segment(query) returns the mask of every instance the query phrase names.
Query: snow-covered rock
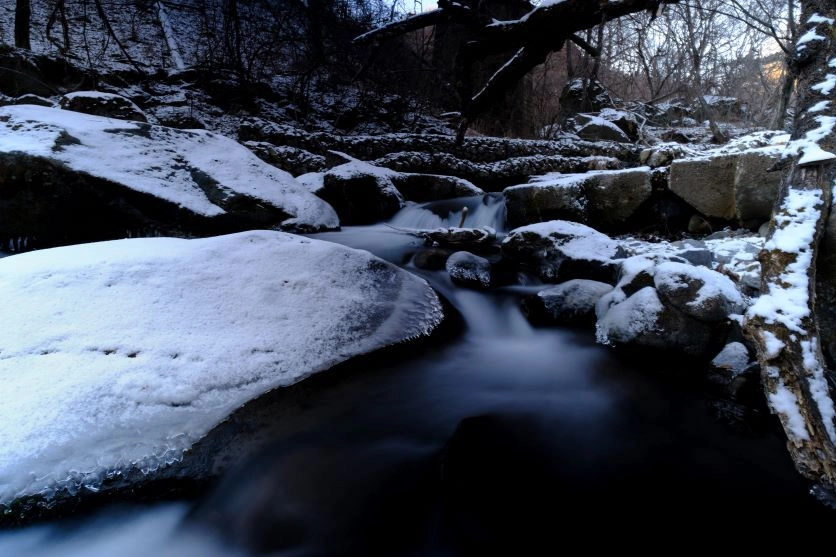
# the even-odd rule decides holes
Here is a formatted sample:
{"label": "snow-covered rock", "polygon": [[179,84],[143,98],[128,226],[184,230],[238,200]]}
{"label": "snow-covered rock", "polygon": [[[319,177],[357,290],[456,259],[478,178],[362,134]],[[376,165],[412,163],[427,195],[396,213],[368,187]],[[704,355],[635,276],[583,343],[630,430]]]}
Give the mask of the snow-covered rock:
{"label": "snow-covered rock", "polygon": [[430,174],[406,173],[398,173],[391,178],[394,185],[406,200],[417,202],[424,202],[471,196],[484,195],[484,191],[467,180],[453,176]]}
{"label": "snow-covered rock", "polygon": [[332,208],[301,185],[292,176],[265,163],[235,141],[209,132],[177,130],[138,122],[131,122],[38,106],[9,106],[0,108],[0,175],[4,185],[0,197],[0,238],[37,237],[42,247],[96,240],[120,238],[133,234],[194,235],[201,236],[247,229],[279,227],[307,231],[338,228],[340,222]]}
{"label": "snow-covered rock", "polygon": [[745,307],[742,297],[732,281],[727,277],[715,271],[699,266],[673,262],[664,262],[655,267],[653,274],[655,288],[665,303],[693,318],[708,322],[717,322],[726,319],[732,314],[741,314]]}
{"label": "snow-covered rock", "polygon": [[631,141],[627,134],[614,123],[598,116],[587,114],[579,114],[574,118],[578,126],[575,133],[581,138],[591,141],[606,141],[627,142]]}
{"label": "snow-covered rock", "polygon": [[632,217],[643,203],[649,199],[652,192],[650,168],[645,167],[623,170],[594,170],[589,172],[568,174],[552,173],[532,178],[529,183],[508,187],[503,191],[506,201],[506,216],[509,226],[518,226],[551,220],[560,219],[586,223],[594,227],[609,230],[619,227]]}
{"label": "snow-covered rock", "polygon": [[740,154],[737,159],[734,180],[734,186],[735,208],[738,221],[741,226],[754,230],[770,219],[773,206],[777,198],[781,181],[781,172],[768,172],[775,162],[777,157],[757,151],[749,151]]}
{"label": "snow-covered rock", "polygon": [[593,325],[596,320],[595,308],[598,301],[605,295],[613,290],[613,286],[609,284],[591,280],[579,279],[573,279],[563,283],[547,288],[524,300],[523,307],[529,319],[535,322],[544,322],[581,325]]}
{"label": "snow-covered rock", "polygon": [[269,390],[296,382],[356,355],[431,332],[443,318],[440,302],[426,282],[362,251],[278,232],[254,231],[219,237],[191,240],[164,238],[123,240],[37,251],[0,259],[0,296],[8,302],[0,305],[0,392],[0,506],[24,496],[52,497],[74,492],[82,485],[94,490],[116,474],[148,472],[182,457],[184,451],[243,403]]}
{"label": "snow-covered rock", "polygon": [[549,282],[560,282],[574,278],[584,278],[612,283],[618,266],[614,260],[618,250],[618,243],[607,236],[585,225],[567,221],[556,220],[521,227],[511,231],[502,243],[501,247],[503,257],[532,271],[543,280]]}
{"label": "snow-covered rock", "polygon": [[143,122],[147,122],[148,118],[142,110],[131,100],[120,95],[95,91],[76,91],[65,95],[60,99],[59,104],[62,109],[93,115],[124,120]]}
{"label": "snow-covered rock", "polygon": [[453,282],[459,285],[478,288],[486,288],[490,286],[491,282],[491,267],[490,262],[486,259],[466,251],[459,251],[450,255],[446,262],[445,267]]}
{"label": "snow-covered rock", "polygon": [[[353,159],[348,162],[330,169],[323,175],[323,187],[316,194],[334,207],[342,223],[347,225],[368,224],[388,219],[400,210],[405,204],[404,198],[394,185],[392,179],[398,172]],[[351,159],[346,154],[345,158]]]}

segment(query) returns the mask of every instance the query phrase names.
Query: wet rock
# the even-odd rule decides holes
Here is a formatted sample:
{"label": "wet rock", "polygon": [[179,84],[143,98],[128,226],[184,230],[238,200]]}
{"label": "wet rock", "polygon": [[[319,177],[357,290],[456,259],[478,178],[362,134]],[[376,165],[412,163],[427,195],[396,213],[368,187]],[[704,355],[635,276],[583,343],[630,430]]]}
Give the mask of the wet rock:
{"label": "wet rock", "polygon": [[521,266],[547,282],[561,282],[574,278],[584,278],[608,283],[613,281],[619,265],[614,260],[619,245],[607,236],[585,225],[573,222],[557,220],[520,227],[511,231],[501,245],[503,258]]}
{"label": "wet rock", "polygon": [[400,210],[406,201],[393,184],[392,177],[398,173],[357,160],[352,161],[333,168],[326,172],[323,178],[323,188],[316,194],[335,208],[342,224],[349,225],[368,224],[388,219]]}
{"label": "wet rock", "polygon": [[452,254],[446,261],[445,267],[453,282],[460,285],[475,288],[486,288],[490,286],[491,282],[491,267],[490,262],[486,259],[466,251],[460,251]]}
{"label": "wet rock", "polygon": [[687,159],[672,161],[669,182],[670,190],[707,217],[730,220],[736,217],[734,183],[737,156],[723,155],[704,159]]}
{"label": "wet rock", "polygon": [[138,106],[129,99],[119,95],[95,91],[78,91],[64,95],[58,103],[62,109],[93,115],[124,120],[143,122],[147,122],[148,118]]}
{"label": "wet rock", "polygon": [[451,252],[448,250],[437,248],[428,248],[417,251],[415,254],[412,261],[416,268],[427,270],[440,270],[444,269],[448,258]]}
{"label": "wet rock", "polygon": [[527,316],[532,322],[580,325],[594,325],[596,320],[595,307],[600,298],[612,290],[612,285],[596,281],[580,279],[574,279],[540,291],[536,295],[525,299],[522,305]]}

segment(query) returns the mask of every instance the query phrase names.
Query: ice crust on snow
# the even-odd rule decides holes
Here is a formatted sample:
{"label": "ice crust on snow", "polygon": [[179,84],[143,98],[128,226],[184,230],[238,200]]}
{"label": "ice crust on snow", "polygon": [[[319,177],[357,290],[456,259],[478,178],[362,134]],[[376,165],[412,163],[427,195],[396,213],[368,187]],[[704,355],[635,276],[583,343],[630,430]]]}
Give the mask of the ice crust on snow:
{"label": "ice crust on snow", "polygon": [[362,251],[278,232],[256,231],[199,240],[156,238],[112,241],[32,252],[0,259],[0,291],[7,302],[0,307],[0,380],[5,398],[0,410],[0,505],[22,496],[96,486],[113,471],[151,470],[181,457],[182,452],[243,403],[273,388],[290,384],[353,356],[430,332],[443,318],[439,300],[426,282]]}
{"label": "ice crust on snow", "polygon": [[212,201],[196,181],[195,174],[203,174],[214,180],[221,195],[243,194],[282,209],[295,217],[282,222],[283,226],[315,229],[339,227],[339,222],[335,212],[329,205],[312,194],[289,174],[265,163],[232,139],[202,130],[177,130],[148,124],[111,119],[64,110],[27,105],[0,107],[0,152],[17,152],[46,157],[60,162],[72,169],[121,184],[132,189],[172,202],[200,215],[211,217],[227,212]]}

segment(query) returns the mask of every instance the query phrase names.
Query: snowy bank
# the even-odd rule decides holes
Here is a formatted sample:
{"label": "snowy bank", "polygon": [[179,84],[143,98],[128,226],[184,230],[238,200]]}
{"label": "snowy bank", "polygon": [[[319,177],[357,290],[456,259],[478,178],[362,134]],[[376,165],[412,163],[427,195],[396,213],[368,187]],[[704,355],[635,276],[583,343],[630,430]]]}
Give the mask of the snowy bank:
{"label": "snowy bank", "polygon": [[180,458],[184,450],[245,402],[273,388],[289,385],[348,358],[431,332],[443,318],[440,303],[432,289],[423,281],[365,252],[278,232],[256,231],[199,240],[163,238],[123,240],[32,252],[0,259],[0,293],[9,302],[0,306],[0,392],[4,401],[0,411],[0,506],[23,496],[38,495],[47,498],[85,486],[95,489],[109,476],[127,471],[150,471]]}
{"label": "snowy bank", "polygon": [[[0,169],[10,176],[3,197],[34,195],[42,207],[55,190],[69,199],[64,201],[70,208],[87,204],[75,198],[92,189],[91,197],[114,199],[103,211],[121,211],[130,214],[123,205],[130,204],[134,212],[147,210],[148,203],[137,207],[136,193],[155,199],[203,221],[258,220],[263,227],[275,225],[288,229],[316,230],[337,228],[339,224],[336,214],[330,206],[312,194],[289,174],[265,163],[235,141],[203,130],[182,130],[31,105],[0,107]],[[59,168],[47,176],[28,177],[51,167]],[[38,235],[24,230],[12,231],[8,235]],[[84,177],[99,179],[86,182]],[[239,230],[255,226],[238,226]],[[186,227],[185,233],[196,233]],[[128,198],[124,189],[130,190]]]}

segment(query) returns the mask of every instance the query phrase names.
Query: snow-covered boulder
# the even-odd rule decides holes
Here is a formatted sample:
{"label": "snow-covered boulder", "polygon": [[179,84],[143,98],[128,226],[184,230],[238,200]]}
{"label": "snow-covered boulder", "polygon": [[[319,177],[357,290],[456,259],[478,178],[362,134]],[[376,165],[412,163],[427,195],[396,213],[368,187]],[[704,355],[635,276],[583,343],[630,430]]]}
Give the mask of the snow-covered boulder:
{"label": "snow-covered boulder", "polygon": [[730,317],[745,310],[745,303],[733,282],[728,277],[707,268],[669,260],[663,253],[653,256],[633,256],[622,261],[619,281],[614,289],[600,298],[596,306],[597,323],[596,334],[598,341],[605,344],[628,345],[667,350],[705,358],[713,356],[725,340],[729,330]]}
{"label": "snow-covered boulder", "polygon": [[607,236],[585,225],[567,221],[556,220],[521,227],[511,231],[501,245],[503,258],[531,271],[543,280],[549,282],[560,282],[574,278],[584,278],[608,283],[613,281],[618,265],[615,259],[619,244]]}
{"label": "snow-covered boulder", "polygon": [[511,227],[558,219],[581,222],[606,230],[616,229],[629,220],[650,197],[652,192],[651,172],[648,166],[624,170],[594,170],[589,172],[572,174],[552,173],[532,178],[528,184],[517,185],[506,188],[503,192],[506,200],[506,218]]}
{"label": "snow-covered boulder", "polygon": [[716,344],[714,329],[711,325],[694,320],[662,303],[655,289],[651,287],[645,287],[629,297],[611,305],[603,316],[599,317],[596,327],[596,338],[601,344],[628,345],[666,351],[680,352],[692,356],[705,356]]}
{"label": "snow-covered boulder", "polygon": [[631,141],[627,134],[614,123],[595,115],[587,114],[579,114],[574,118],[578,127],[575,132],[580,138],[591,141],[613,141],[625,143]]}
{"label": "snow-covered boulder", "polygon": [[445,268],[453,282],[460,285],[477,288],[486,288],[490,286],[491,282],[491,267],[490,262],[486,259],[466,251],[459,251],[450,255],[446,261]]}
{"label": "snow-covered boulder", "polygon": [[330,169],[323,175],[323,187],[316,194],[334,207],[342,223],[347,225],[368,224],[388,219],[400,210],[405,204],[404,198],[394,185],[391,179],[399,173],[351,158],[345,155],[350,161]]}
{"label": "snow-covered boulder", "polygon": [[59,104],[62,109],[74,111],[92,115],[131,121],[147,122],[148,118],[142,110],[131,100],[120,95],[95,91],[76,91],[65,95],[60,99]]}
{"label": "snow-covered boulder", "polygon": [[303,149],[289,146],[278,146],[265,142],[247,141],[244,145],[255,153],[262,160],[276,167],[291,173],[295,176],[303,174],[322,171],[326,169],[325,157],[311,153]]}
{"label": "snow-covered boulder", "polygon": [[589,174],[563,174],[555,173],[532,178],[529,183],[508,187],[503,192],[506,205],[506,222],[509,227],[515,227],[558,219],[585,222],[587,202],[584,184],[589,178]]}
{"label": "snow-covered boulder", "polygon": [[37,237],[40,247],[141,235],[202,236],[248,229],[281,227],[285,229],[310,231],[337,228],[340,222],[332,208],[301,185],[292,176],[265,163],[235,141],[209,132],[194,130],[187,131],[36,106],[7,106],[0,109],[0,238]]}
{"label": "snow-covered boulder", "polygon": [[406,200],[417,202],[425,202],[463,197],[484,195],[484,191],[467,180],[453,176],[411,173],[398,173],[391,178],[394,185]]}
{"label": "snow-covered boulder", "polygon": [[656,266],[653,273],[655,287],[660,297],[667,304],[689,316],[701,321],[718,322],[726,319],[732,314],[740,314],[745,306],[742,297],[732,281],[727,277],[715,271],[699,266],[673,262],[665,262]]}
{"label": "snow-covered boulder", "polygon": [[536,323],[542,322],[563,324],[586,325],[594,325],[596,320],[595,308],[598,301],[613,289],[612,285],[592,280],[578,279],[573,279],[563,283],[547,288],[528,298],[523,301],[523,309],[529,319]]}
{"label": "snow-covered boulder", "polygon": [[143,474],[183,457],[183,452],[242,404],[274,388],[288,385],[354,356],[431,332],[442,319],[441,303],[426,282],[362,251],[274,231],[255,231],[203,239],[150,238],[114,241],[37,251],[0,259],[0,320],[0,395],[0,507],[29,495],[44,498],[74,494],[82,485],[94,490],[127,481],[142,481]]}

